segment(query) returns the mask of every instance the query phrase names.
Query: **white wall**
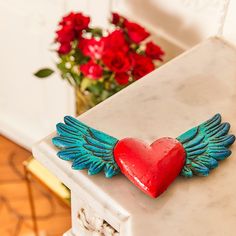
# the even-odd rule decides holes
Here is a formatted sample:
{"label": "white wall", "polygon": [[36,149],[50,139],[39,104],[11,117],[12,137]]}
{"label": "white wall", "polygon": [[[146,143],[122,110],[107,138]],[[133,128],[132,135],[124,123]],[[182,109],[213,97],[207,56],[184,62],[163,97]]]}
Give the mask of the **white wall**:
{"label": "white wall", "polygon": [[[36,141],[42,138],[53,130],[56,123],[66,114],[74,114],[74,97],[73,90],[65,83],[61,81],[58,74],[47,80],[38,80],[31,74],[41,67],[54,65],[55,55],[49,51],[54,35],[57,23],[61,16],[71,10],[84,12],[92,16],[94,25],[106,26],[108,17],[111,10],[120,12],[148,27],[167,52],[167,59],[170,59],[211,35],[216,35],[222,32],[231,39],[236,40],[236,34],[232,22],[234,18],[235,0],[186,0],[69,0],[10,0],[6,1],[0,0],[0,53],[0,132],[28,148]],[[227,16],[227,7],[230,1],[230,10]]]}
{"label": "white wall", "polygon": [[161,35],[175,44],[182,48],[187,49],[198,43],[207,37],[218,34],[222,27],[229,0],[113,0],[113,6],[121,12],[138,20],[142,19],[142,22],[152,29],[156,33]]}
{"label": "white wall", "polygon": [[231,41],[231,42],[236,43],[236,0],[231,0],[229,3],[228,10],[225,19],[224,26],[222,30],[224,37]]}
{"label": "white wall", "polygon": [[[56,123],[66,114],[74,114],[74,96],[73,91],[65,82],[60,80],[59,76],[55,75],[48,79],[42,81],[36,78],[32,75],[38,68],[46,66],[54,66],[55,55],[50,51],[57,23],[61,16],[70,10],[80,10],[89,13],[89,1],[82,1],[50,0],[43,0],[39,1],[33,0],[12,0],[4,1],[0,0],[0,30],[1,34],[0,43],[0,50],[1,54],[0,61],[0,132],[24,146],[30,148],[32,144],[52,131]],[[99,25],[106,21],[103,16],[98,19]],[[108,4],[104,4],[105,11]]]}

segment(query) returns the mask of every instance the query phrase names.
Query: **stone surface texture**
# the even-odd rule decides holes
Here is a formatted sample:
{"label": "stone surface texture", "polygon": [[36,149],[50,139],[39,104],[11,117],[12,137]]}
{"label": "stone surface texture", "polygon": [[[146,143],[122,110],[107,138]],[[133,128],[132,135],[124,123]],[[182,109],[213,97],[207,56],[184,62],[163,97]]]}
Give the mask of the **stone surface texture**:
{"label": "stone surface texture", "polygon": [[[121,236],[165,236],[169,235],[182,236],[206,236],[210,235],[219,236],[223,235],[234,236],[236,231],[236,176],[235,172],[236,160],[236,146],[232,147],[233,153],[231,157],[221,163],[218,168],[210,173],[209,177],[197,177],[190,179],[179,177],[169,188],[166,192],[156,199],[152,199],[143,193],[122,175],[117,176],[111,179],[106,179],[102,173],[96,176],[88,176],[86,171],[72,171],[70,163],[59,159],[56,155],[57,149],[50,143],[54,133],[39,142],[33,149],[34,156],[60,179],[75,193],[72,197],[73,217],[72,233],[78,235],[76,212],[79,208],[76,204],[78,198],[96,212],[97,215],[117,230]],[[165,136],[176,137],[190,128],[197,125],[211,117],[216,113],[221,113],[224,121],[230,122],[232,126],[231,132],[236,134],[236,108],[235,104],[236,98],[236,49],[222,39],[216,38],[211,38],[151,73],[144,78],[89,111],[80,117],[82,121],[95,128],[103,131],[118,138],[132,137],[139,138],[151,143],[156,139]],[[92,235],[85,232],[79,235]]]}

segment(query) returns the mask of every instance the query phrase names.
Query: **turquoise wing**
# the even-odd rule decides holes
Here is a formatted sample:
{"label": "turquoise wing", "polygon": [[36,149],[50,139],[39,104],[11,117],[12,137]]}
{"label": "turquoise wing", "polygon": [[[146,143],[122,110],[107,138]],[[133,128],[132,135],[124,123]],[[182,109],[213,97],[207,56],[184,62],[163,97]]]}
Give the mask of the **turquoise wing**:
{"label": "turquoise wing", "polygon": [[62,160],[72,161],[72,168],[77,170],[88,169],[88,174],[91,175],[96,174],[103,170],[104,170],[106,178],[109,178],[119,173],[120,170],[113,157],[113,148],[119,140],[106,134],[100,131],[93,129],[74,118],[70,116],[66,116],[64,119],[64,123],[58,123],[56,127],[58,135],[52,139],[52,143],[56,146],[61,149],[57,154]]}
{"label": "turquoise wing", "polygon": [[183,134],[176,139],[181,142],[186,152],[186,162],[182,170],[181,174],[186,177],[191,177],[194,175],[206,176],[209,174],[210,170],[215,168],[218,166],[218,162],[226,158],[231,155],[231,151],[229,149],[230,145],[234,144],[235,139],[235,135],[228,134],[230,127],[230,123],[221,123],[221,115],[217,113],[214,117],[198,126],[191,129]]}

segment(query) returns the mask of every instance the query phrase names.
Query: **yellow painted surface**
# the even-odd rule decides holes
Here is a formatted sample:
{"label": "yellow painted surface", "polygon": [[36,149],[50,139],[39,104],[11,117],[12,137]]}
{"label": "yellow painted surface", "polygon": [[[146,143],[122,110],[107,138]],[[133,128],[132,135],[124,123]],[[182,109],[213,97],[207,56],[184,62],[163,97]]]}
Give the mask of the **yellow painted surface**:
{"label": "yellow painted surface", "polygon": [[36,160],[33,158],[27,163],[27,167],[30,172],[31,172],[50,189],[54,192],[60,197],[64,199],[70,199],[70,192],[56,177],[52,174],[42,165]]}

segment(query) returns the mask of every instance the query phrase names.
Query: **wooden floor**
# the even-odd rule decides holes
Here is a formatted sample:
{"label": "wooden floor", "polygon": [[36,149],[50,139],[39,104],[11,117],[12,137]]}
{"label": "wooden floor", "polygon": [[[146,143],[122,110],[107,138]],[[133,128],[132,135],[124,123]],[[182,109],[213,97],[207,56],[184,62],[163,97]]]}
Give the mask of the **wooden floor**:
{"label": "wooden floor", "polygon": [[[0,236],[34,236],[33,230],[26,184],[24,178],[22,163],[25,160],[30,156],[30,153],[9,140],[0,135]],[[34,196],[36,207],[37,218],[40,234],[40,236],[60,236],[69,229],[71,224],[70,219],[70,210],[56,199],[43,187],[33,181]]]}

